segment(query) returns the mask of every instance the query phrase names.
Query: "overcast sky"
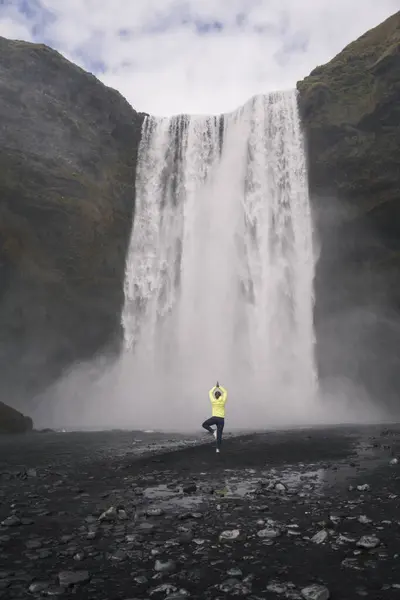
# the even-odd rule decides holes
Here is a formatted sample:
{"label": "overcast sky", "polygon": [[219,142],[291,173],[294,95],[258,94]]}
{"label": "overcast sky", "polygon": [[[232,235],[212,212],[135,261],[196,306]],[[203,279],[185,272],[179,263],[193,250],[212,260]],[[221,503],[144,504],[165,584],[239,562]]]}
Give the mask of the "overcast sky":
{"label": "overcast sky", "polygon": [[96,75],[105,83],[119,90],[137,110],[163,115],[185,112],[192,113],[217,113],[233,110],[254,94],[293,87],[316,66],[327,62],[346,45],[399,9],[400,0],[0,0],[0,35],[10,38],[44,42],[58,50],[68,58]]}

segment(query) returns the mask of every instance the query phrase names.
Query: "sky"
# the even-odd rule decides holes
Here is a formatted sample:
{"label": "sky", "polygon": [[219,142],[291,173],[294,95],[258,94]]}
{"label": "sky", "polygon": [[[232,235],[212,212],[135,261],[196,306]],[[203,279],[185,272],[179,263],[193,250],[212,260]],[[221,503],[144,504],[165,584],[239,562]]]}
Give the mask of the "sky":
{"label": "sky", "polygon": [[234,110],[255,94],[292,88],[315,67],[330,60],[349,43],[400,9],[400,0],[56,0],[0,0],[0,37],[45,43],[56,49],[69,59],[94,74],[107,85],[119,90],[136,110],[167,116],[178,113],[213,114]]}

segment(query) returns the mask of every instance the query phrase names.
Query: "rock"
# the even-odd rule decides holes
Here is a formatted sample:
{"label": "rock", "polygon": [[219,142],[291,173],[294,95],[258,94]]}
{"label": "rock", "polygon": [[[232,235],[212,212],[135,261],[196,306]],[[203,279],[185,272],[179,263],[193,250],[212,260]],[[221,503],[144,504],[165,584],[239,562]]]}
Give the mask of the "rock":
{"label": "rock", "polygon": [[196,492],[197,490],[197,486],[195,483],[191,483],[186,485],[182,488],[183,493],[188,494],[192,494]]}
{"label": "rock", "polygon": [[62,588],[67,588],[80,583],[84,583],[90,580],[90,576],[88,571],[82,570],[84,571],[63,571],[58,574],[59,583]]}
{"label": "rock", "polygon": [[99,521],[115,521],[118,517],[118,513],[116,508],[114,507],[110,507],[110,508],[103,512],[99,517]]}
{"label": "rock", "polygon": [[27,590],[31,593],[40,593],[48,589],[51,583],[47,582],[38,582],[40,581],[32,583]]}
{"label": "rock", "polygon": [[0,120],[2,124],[0,147],[0,339],[3,350],[0,354],[0,377],[3,393],[26,403],[73,362],[90,358],[100,349],[116,350],[122,335],[120,320],[126,251],[131,229],[131,218],[134,207],[136,158],[144,115],[138,114],[118,92],[107,87],[94,77],[44,45],[0,38]]}
{"label": "rock", "polygon": [[245,596],[251,593],[251,586],[234,578],[230,578],[222,583],[219,587],[220,591],[231,596]]}
{"label": "rock", "polygon": [[362,492],[371,490],[370,489],[370,485],[368,484],[357,485],[357,490]]}
{"label": "rock", "polygon": [[317,544],[321,544],[327,540],[328,536],[328,532],[326,530],[322,530],[318,532],[311,538],[311,541]]}
{"label": "rock", "polygon": [[[0,401],[0,434],[11,434],[26,433],[32,431],[33,427],[33,423],[31,418],[25,416],[18,411]],[[1,235],[1,225],[0,227],[0,237]],[[1,272],[1,262],[0,264],[0,274]]]}
{"label": "rock", "polygon": [[234,530],[228,530],[224,531],[220,534],[219,539],[221,541],[230,541],[237,540],[240,536],[240,530],[236,529]]}
{"label": "rock", "polygon": [[14,527],[18,526],[22,524],[20,519],[15,515],[12,515],[8,517],[1,522],[1,525],[5,527]]}
{"label": "rock", "polygon": [[281,534],[280,530],[272,528],[265,528],[263,529],[258,531],[257,534],[258,537],[266,539],[273,539],[280,536]]}
{"label": "rock", "polygon": [[365,535],[367,536],[362,536],[357,542],[357,546],[363,548],[367,549],[371,549],[377,547],[380,543],[380,539],[373,535],[369,535],[371,536]]}
{"label": "rock", "polygon": [[298,82],[299,102],[307,140],[310,192],[318,236],[323,242],[320,248],[315,280],[316,307],[315,316],[319,373],[320,378],[337,378],[343,381],[347,378],[364,389],[370,397],[379,397],[382,403],[397,411],[398,401],[392,390],[400,387],[399,359],[393,355],[400,344],[400,331],[392,327],[391,319],[382,313],[385,307],[398,307],[400,303],[400,289],[397,285],[400,268],[400,225],[399,212],[400,190],[400,121],[399,116],[400,94],[399,75],[400,11],[395,14],[348,45],[328,63],[317,67],[302,81]]}
{"label": "rock", "polygon": [[390,460],[389,464],[392,465],[397,465],[398,463],[398,459],[396,458],[394,458]]}
{"label": "rock", "polygon": [[154,568],[156,572],[165,573],[171,573],[175,571],[176,569],[176,563],[172,560],[160,561],[162,560],[156,560]]}
{"label": "rock", "polygon": [[365,515],[360,515],[358,518],[359,523],[368,524],[372,522],[372,520]]}
{"label": "rock", "polygon": [[301,590],[302,597],[306,600],[329,600],[330,596],[329,590],[325,586],[314,584],[313,585],[306,587]]}
{"label": "rock", "polygon": [[281,482],[277,482],[274,487],[276,491],[281,492],[286,492],[287,490],[287,486]]}
{"label": "rock", "polygon": [[174,593],[178,592],[178,588],[177,587],[173,585],[168,583],[164,583],[150,590],[149,595],[151,596],[162,593],[166,595],[167,597]]}

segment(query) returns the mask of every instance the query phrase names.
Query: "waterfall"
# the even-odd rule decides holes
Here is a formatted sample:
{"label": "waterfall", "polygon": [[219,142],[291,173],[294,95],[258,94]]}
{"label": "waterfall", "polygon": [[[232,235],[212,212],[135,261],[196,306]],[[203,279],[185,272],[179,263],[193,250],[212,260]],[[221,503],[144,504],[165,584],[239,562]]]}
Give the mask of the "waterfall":
{"label": "waterfall", "polygon": [[236,427],[265,427],[275,422],[306,421],[316,397],[317,383],[314,350],[313,305],[313,281],[315,264],[305,155],[295,90],[257,96],[236,112],[216,117],[179,116],[170,118],[147,118],[144,123],[137,167],[135,215],[126,266],[125,301],[123,316],[126,352],[132,375],[132,419],[158,427],[197,427],[209,412],[207,393],[217,380],[228,389],[227,416]]}

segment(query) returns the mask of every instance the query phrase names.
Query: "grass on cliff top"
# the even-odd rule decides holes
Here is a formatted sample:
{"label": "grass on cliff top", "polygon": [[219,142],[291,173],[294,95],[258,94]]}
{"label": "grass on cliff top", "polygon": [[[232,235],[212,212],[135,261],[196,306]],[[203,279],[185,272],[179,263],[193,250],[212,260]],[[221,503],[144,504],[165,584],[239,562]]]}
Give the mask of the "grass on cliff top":
{"label": "grass on cliff top", "polygon": [[[305,102],[312,102],[316,110],[312,111],[314,121],[317,112],[321,118],[327,116],[325,111],[329,110],[329,120],[331,124],[353,123],[358,121],[362,115],[371,111],[374,105],[374,95],[375,73],[398,54],[400,55],[400,11],[347,46],[335,57],[328,63],[313,70],[309,76],[296,84]],[[330,102],[320,102],[314,98],[318,95],[330,98]]]}

